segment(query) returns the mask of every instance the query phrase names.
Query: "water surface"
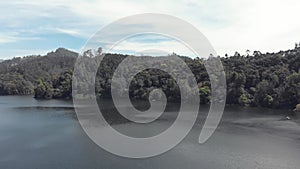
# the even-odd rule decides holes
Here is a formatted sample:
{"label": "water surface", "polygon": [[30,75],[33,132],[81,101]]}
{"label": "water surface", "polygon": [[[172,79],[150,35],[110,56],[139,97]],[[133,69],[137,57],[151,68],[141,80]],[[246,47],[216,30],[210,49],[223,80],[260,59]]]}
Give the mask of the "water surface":
{"label": "water surface", "polygon": [[[211,139],[201,146],[197,142],[205,116],[206,106],[200,113],[196,124],[190,134],[175,148],[159,156],[146,159],[129,159],[115,156],[101,149],[90,140],[83,131],[76,118],[71,101],[57,100],[50,100],[38,101],[29,96],[0,96],[0,168],[7,169],[136,169],[196,169],[252,169],[256,168],[263,169],[298,169],[300,165],[300,123],[298,117],[293,117],[293,120],[287,121],[283,119],[288,112],[287,110],[276,110],[257,108],[245,108],[234,106],[227,107],[220,125]],[[151,125],[140,125],[124,122],[113,124],[116,129],[126,134],[141,137],[154,135],[166,129],[176,117],[176,111],[171,104],[163,116]],[[103,104],[106,112],[116,112],[109,104]]]}

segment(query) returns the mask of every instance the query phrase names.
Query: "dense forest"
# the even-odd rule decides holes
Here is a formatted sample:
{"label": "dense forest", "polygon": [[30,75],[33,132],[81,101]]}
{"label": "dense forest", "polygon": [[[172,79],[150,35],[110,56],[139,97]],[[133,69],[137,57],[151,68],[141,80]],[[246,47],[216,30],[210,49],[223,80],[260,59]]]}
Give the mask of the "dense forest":
{"label": "dense forest", "polygon": [[[245,106],[258,106],[276,108],[293,108],[296,104],[300,103],[300,49],[297,45],[294,49],[272,53],[262,53],[258,51],[254,51],[251,55],[249,50],[246,55],[242,55],[236,52],[233,56],[226,55],[220,58],[223,64],[226,73],[227,83],[227,104],[237,104]],[[32,94],[37,98],[43,99],[60,98],[71,98],[72,90],[72,77],[74,64],[77,58],[78,54],[74,52],[61,48],[51,52],[44,56],[29,56],[21,58],[14,58],[10,60],[6,60],[0,63],[0,95],[28,95]],[[180,99],[180,92],[178,86],[172,77],[165,72],[155,69],[148,69],[136,75],[134,79],[130,82],[130,97],[136,99],[147,99],[152,88],[157,87],[162,89],[169,100],[176,101]],[[111,87],[111,80],[114,72],[123,59],[128,57],[137,58],[136,56],[132,56],[119,54],[106,54],[101,64],[97,73],[95,87],[96,95],[100,97],[110,97]],[[193,72],[198,84],[200,99],[202,104],[208,104],[210,101],[210,83],[208,75],[203,63],[207,60],[196,58],[193,59],[188,57],[179,56],[189,67]],[[173,57],[171,55],[165,57]],[[156,57],[148,57],[154,59]]]}
{"label": "dense forest", "polygon": [[[68,71],[73,69],[74,62],[75,62],[78,55],[77,53],[69,51],[62,48],[58,48],[55,52],[51,52],[44,56],[29,56],[21,58],[20,57],[14,58],[10,60],[6,60],[0,63],[0,95],[30,95],[36,93],[37,98],[53,98],[51,97],[47,97],[47,92],[41,95],[41,91],[49,91],[56,87],[64,89],[63,84],[63,77],[62,76],[66,75]],[[62,96],[59,94],[56,96],[54,93],[54,98],[59,98]],[[58,93],[64,93],[64,91],[62,91]],[[56,93],[57,90],[52,92]],[[60,87],[57,86],[60,85]]]}

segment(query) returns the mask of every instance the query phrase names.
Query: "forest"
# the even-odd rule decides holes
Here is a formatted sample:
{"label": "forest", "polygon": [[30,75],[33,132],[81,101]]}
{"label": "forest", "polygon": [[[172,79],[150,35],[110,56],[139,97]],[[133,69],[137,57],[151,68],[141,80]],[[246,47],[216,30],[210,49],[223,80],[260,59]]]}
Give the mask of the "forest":
{"label": "forest", "polygon": [[[232,56],[225,55],[224,57],[220,57],[226,74],[227,86],[227,96],[226,103],[247,106],[257,106],[273,108],[287,108],[291,109],[300,102],[300,49],[297,45],[294,49],[272,53],[263,53],[256,51],[242,55],[237,52]],[[0,95],[33,95],[37,99],[47,99],[72,98],[72,76],[74,67],[78,54],[63,48],[60,48],[55,51],[49,53],[44,56],[36,56],[16,57],[9,60],[5,60],[0,63]],[[161,88],[165,93],[169,101],[176,101],[180,100],[180,92],[176,81],[168,74],[162,71],[155,69],[148,69],[138,73],[130,83],[130,87],[129,94],[132,99],[148,99],[149,93],[153,88]],[[99,67],[95,81],[95,91],[97,96],[101,98],[111,97],[111,81],[113,74],[120,63],[127,57],[133,58],[139,58],[136,56],[117,54],[106,54]],[[192,58],[184,56],[179,56],[188,66],[193,73],[198,85],[200,99],[202,104],[209,104],[211,98],[210,81],[204,65],[206,59],[198,58]],[[171,60],[174,53],[168,56]],[[155,57],[149,57],[149,59],[155,59]],[[160,66],[168,66],[166,63]],[[172,70],[177,72],[180,70]]]}

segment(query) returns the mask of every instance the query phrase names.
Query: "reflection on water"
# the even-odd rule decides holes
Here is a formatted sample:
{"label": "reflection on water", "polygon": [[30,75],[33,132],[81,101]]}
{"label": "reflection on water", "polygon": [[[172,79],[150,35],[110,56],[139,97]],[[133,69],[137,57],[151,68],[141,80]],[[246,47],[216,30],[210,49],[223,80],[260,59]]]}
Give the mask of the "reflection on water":
{"label": "reflection on water", "polygon": [[[244,108],[232,106],[226,108],[225,114],[217,131],[207,143],[201,145],[197,143],[199,134],[207,112],[208,106],[202,106],[197,122],[192,131],[183,142],[169,152],[156,157],[140,160],[117,157],[101,149],[88,138],[81,128],[76,118],[71,101],[55,100],[36,100],[29,96],[0,96],[0,168],[7,169],[101,169],[105,168],[112,169],[156,168],[191,169],[199,168],[204,169],[220,168],[225,169],[235,169],[239,168],[248,169],[258,168],[265,169],[298,169],[300,165],[300,123],[296,116],[290,121],[282,120],[290,112],[286,110],[276,110],[256,108]],[[137,137],[145,137],[158,134],[172,124],[177,114],[177,108],[170,104],[166,112],[157,121],[147,125],[141,125],[125,122],[112,122],[120,118],[109,119],[116,129],[125,134]],[[100,104],[105,113],[116,113],[111,103],[103,101],[104,104]],[[142,108],[143,102],[136,104]]]}

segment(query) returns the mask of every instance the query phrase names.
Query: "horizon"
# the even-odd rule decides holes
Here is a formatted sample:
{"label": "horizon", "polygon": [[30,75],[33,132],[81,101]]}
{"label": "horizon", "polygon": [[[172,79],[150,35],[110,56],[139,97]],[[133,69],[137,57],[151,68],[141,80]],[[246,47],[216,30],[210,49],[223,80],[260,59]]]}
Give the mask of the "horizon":
{"label": "horizon", "polygon": [[[175,52],[165,53],[160,51],[158,51],[162,53],[158,53],[153,55],[145,53],[120,53],[117,51],[112,51],[104,54],[111,54],[135,56],[140,57],[140,56],[159,57],[166,57],[171,55],[174,54],[179,55],[177,56],[188,57],[194,59],[199,56],[196,56],[192,57],[189,55],[179,54]],[[51,50],[44,52],[46,53],[36,54],[30,54],[22,56],[13,56],[9,58],[0,58],[0,61],[4,61],[9,60],[16,58],[23,58],[33,56],[45,56],[50,53],[52,52],[56,52],[58,49],[62,49],[67,50],[71,52],[74,52],[78,54],[83,51],[81,51],[79,52],[74,50],[63,47],[58,47],[58,48]],[[295,46],[294,48],[284,49],[286,50],[271,51],[263,52],[259,51],[259,52],[264,55],[265,54],[271,53],[270,54],[274,53],[285,52],[287,51],[296,49]],[[247,56],[247,53],[239,53],[238,50],[232,54],[228,54],[228,57],[232,57],[234,56],[236,52],[240,54],[242,56]],[[249,56],[253,56],[253,52],[259,50],[253,50]],[[219,57],[226,57],[225,54],[223,55],[216,55]],[[205,57],[201,57],[199,58],[203,58]]]}

